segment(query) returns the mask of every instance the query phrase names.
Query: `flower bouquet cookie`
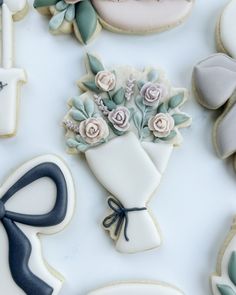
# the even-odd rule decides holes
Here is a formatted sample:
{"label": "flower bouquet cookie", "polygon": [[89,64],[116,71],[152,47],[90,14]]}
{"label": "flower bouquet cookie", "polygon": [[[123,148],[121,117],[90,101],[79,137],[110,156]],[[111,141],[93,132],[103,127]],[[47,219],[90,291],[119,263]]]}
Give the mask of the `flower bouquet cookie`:
{"label": "flower bouquet cookie", "polygon": [[44,234],[53,234],[63,229],[69,222],[72,216],[74,207],[74,188],[71,174],[66,166],[61,160],[54,156],[50,155],[45,155],[34,159],[28,162],[15,171],[0,188],[0,242],[1,246],[0,257],[1,262],[0,275],[1,294],[14,295],[34,295],[38,294],[43,295],[55,295],[59,294],[63,280],[61,276],[46,263],[43,257],[39,235]]}
{"label": "flower bouquet cookie", "polygon": [[135,283],[123,283],[111,285],[110,286],[99,289],[88,294],[89,295],[121,295],[125,294],[134,295],[144,295],[142,294],[149,295],[184,295],[181,291],[174,287],[167,284],[161,283],[157,283],[137,282]]}
{"label": "flower bouquet cookie", "polygon": [[187,90],[180,88],[172,88],[162,71],[151,68],[140,70],[130,67],[118,67],[108,70],[97,57],[88,54],[87,63],[88,74],[78,82],[83,94],[70,100],[69,105],[70,109],[64,120],[66,131],[66,140],[70,152],[77,153],[84,153],[89,167],[100,182],[109,192],[108,204],[109,212],[103,222],[104,227],[115,241],[117,250],[121,252],[132,253],[159,247],[161,241],[160,233],[148,207],[148,202],[158,187],[174,147],[181,145],[182,137],[179,130],[190,125],[191,119],[187,114],[183,113],[180,109],[187,99]]}
{"label": "flower bouquet cookie", "polygon": [[236,224],[234,220],[230,233],[229,233],[219,254],[216,273],[213,274],[211,278],[212,290],[214,295],[236,295]]}
{"label": "flower bouquet cookie", "polygon": [[50,15],[51,19],[49,23],[49,28],[51,32],[55,34],[62,33],[69,33],[73,32],[78,40],[83,43],[87,43],[98,34],[102,27],[114,32],[134,34],[145,34],[163,31],[174,27],[182,23],[190,13],[194,4],[194,0],[163,0],[159,1],[153,0],[72,0],[34,0],[34,7],[44,14]]}
{"label": "flower bouquet cookie", "polygon": [[213,110],[219,109],[223,106],[225,106],[224,110],[215,123],[213,131],[213,141],[218,155],[223,159],[225,159],[235,154],[236,148],[236,141],[233,135],[236,124],[236,104],[235,106],[236,98],[235,92],[236,86],[236,61],[224,54],[215,54],[200,62],[195,66],[193,74],[193,83],[196,96],[200,104],[201,104],[208,109]]}
{"label": "flower bouquet cookie", "polygon": [[27,11],[27,0],[2,0],[0,2],[1,18],[0,18],[2,50],[1,51],[0,84],[0,137],[11,136],[15,134],[17,127],[18,102],[19,96],[19,85],[26,82],[26,75],[23,69],[18,69],[13,66],[13,58],[14,54],[13,51],[14,47],[13,42],[13,21],[19,20],[24,17]]}

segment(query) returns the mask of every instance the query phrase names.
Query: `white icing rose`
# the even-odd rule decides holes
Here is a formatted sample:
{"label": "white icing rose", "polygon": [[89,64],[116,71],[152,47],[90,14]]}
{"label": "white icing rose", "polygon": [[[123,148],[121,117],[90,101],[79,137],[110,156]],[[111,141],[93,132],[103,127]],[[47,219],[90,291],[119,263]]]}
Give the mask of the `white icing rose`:
{"label": "white icing rose", "polygon": [[118,131],[122,131],[124,132],[128,130],[130,126],[129,119],[130,121],[130,111],[125,107],[119,106],[121,107],[118,107],[109,113],[108,118],[109,120]]}
{"label": "white icing rose", "polygon": [[144,100],[144,104],[148,106],[158,105],[160,101],[161,101],[165,98],[167,94],[167,90],[165,86],[161,84],[148,82],[142,88],[140,92]]}
{"label": "white icing rose", "polygon": [[175,123],[174,120],[170,114],[166,113],[160,113],[155,116],[149,119],[148,125],[149,129],[153,132],[154,136],[159,138],[163,138],[167,137],[174,128],[175,127]]}
{"label": "white icing rose", "polygon": [[68,4],[75,4],[83,0],[66,0],[64,1]]}
{"label": "white icing rose", "polygon": [[79,126],[79,132],[81,136],[85,141],[86,143],[91,144],[95,144],[108,137],[109,133],[108,125],[107,125],[106,121],[102,118],[91,118],[81,122]]}
{"label": "white icing rose", "polygon": [[114,74],[114,73],[107,71],[101,71],[99,72],[98,72],[95,78],[95,82],[98,88],[106,92],[110,91],[114,89],[116,85],[116,78]]}

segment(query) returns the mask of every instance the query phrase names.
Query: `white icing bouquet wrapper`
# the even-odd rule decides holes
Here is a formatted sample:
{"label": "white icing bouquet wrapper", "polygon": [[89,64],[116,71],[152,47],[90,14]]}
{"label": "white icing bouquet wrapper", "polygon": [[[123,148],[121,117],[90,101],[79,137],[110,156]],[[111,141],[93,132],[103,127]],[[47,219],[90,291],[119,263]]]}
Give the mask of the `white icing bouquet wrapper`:
{"label": "white icing bouquet wrapper", "polygon": [[[169,159],[173,147],[168,144],[161,144],[145,143],[143,148],[136,136],[131,132],[123,136],[113,139],[109,142],[96,148],[88,150],[85,154],[90,168],[99,181],[111,194],[114,198],[118,200],[125,209],[138,209],[127,213],[127,220],[123,220],[120,230],[115,234],[117,223],[110,227],[110,232],[112,237],[116,239],[116,247],[118,251],[128,253],[139,252],[158,247],[161,243],[161,239],[159,230],[147,207],[149,201],[160,183],[162,173]],[[158,149],[166,150],[161,155]],[[144,147],[151,154],[149,155],[144,149]],[[138,210],[146,207],[146,210]],[[109,215],[115,213],[109,211]]]}

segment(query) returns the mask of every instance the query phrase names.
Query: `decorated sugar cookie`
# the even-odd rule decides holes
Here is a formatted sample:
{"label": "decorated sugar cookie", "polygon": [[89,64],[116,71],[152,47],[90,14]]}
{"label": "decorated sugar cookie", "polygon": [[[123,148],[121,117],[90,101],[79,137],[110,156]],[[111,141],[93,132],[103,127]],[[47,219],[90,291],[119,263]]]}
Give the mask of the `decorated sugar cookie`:
{"label": "decorated sugar cookie", "polygon": [[82,0],[34,0],[34,7],[44,14],[49,14],[51,17],[49,24],[50,31],[55,34],[62,33],[69,33],[73,32],[79,41],[83,43],[87,43],[96,36],[103,27],[111,31],[124,33],[137,34],[145,34],[163,31],[174,27],[182,23],[190,13],[194,4],[194,0],[163,0],[159,1],[155,0]]}
{"label": "decorated sugar cookie", "polygon": [[216,32],[216,36],[217,46],[219,51],[222,52],[226,53],[234,58],[236,58],[236,40],[235,36],[236,32],[236,23],[235,19],[236,7],[236,0],[231,0],[224,9],[221,15],[217,24]]}
{"label": "decorated sugar cookie", "polygon": [[224,159],[225,159],[236,153],[236,141],[233,135],[236,124],[236,104],[235,106],[236,98],[235,92],[236,86],[236,60],[233,59],[224,54],[215,54],[203,60],[194,67],[193,80],[196,96],[201,104],[208,109],[215,110],[220,108],[225,105],[225,109],[217,120],[214,127],[213,134],[213,139],[216,150],[219,156]]}
{"label": "decorated sugar cookie", "polygon": [[74,205],[74,189],[71,175],[67,167],[61,160],[54,156],[46,155],[34,159],[25,164],[15,171],[0,188],[0,242],[1,246],[0,255],[1,264],[0,273],[0,278],[1,294],[14,295],[25,295],[55,295],[59,294],[62,284],[62,278],[50,267],[46,264],[42,254],[41,244],[39,238],[43,234],[52,234],[62,230],[68,223],[72,216]]}
{"label": "decorated sugar cookie", "polygon": [[110,285],[110,286],[99,289],[88,294],[89,295],[122,295],[126,294],[133,295],[165,295],[184,295],[181,291],[176,288],[166,284],[162,283],[151,283],[137,282],[135,283],[125,283]]}
{"label": "decorated sugar cookie", "polygon": [[69,103],[70,109],[64,121],[67,143],[70,152],[79,153],[84,153],[90,168],[96,177],[110,194],[107,201],[109,211],[103,222],[104,227],[115,241],[117,250],[126,253],[133,253],[158,247],[161,243],[161,237],[158,227],[151,214],[148,204],[151,198],[158,187],[174,147],[181,144],[182,138],[179,130],[190,125],[191,121],[190,117],[181,111],[181,107],[187,99],[187,90],[180,88],[172,88],[162,71],[152,68],[141,70],[130,67],[118,67],[108,70],[98,58],[92,55],[88,55],[87,62],[87,68],[88,74],[79,81],[79,85],[83,93],[79,96],[72,98]]}
{"label": "decorated sugar cookie", "polygon": [[1,18],[1,40],[2,44],[1,57],[0,80],[0,137],[5,136],[11,136],[15,134],[17,126],[18,105],[19,93],[19,84],[26,82],[26,75],[23,69],[19,69],[14,67],[13,62],[13,55],[14,57],[13,48],[13,21],[21,19],[26,14],[27,10],[27,0],[0,0]]}
{"label": "decorated sugar cookie", "polygon": [[231,230],[219,254],[216,273],[212,275],[211,281],[213,293],[215,295],[236,295],[236,223],[234,219],[234,221]]}

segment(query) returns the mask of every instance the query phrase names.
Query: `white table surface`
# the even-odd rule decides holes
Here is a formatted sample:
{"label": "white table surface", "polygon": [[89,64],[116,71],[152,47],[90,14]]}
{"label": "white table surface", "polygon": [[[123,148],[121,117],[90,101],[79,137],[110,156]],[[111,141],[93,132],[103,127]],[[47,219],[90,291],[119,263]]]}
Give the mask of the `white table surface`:
{"label": "white table surface", "polygon": [[22,97],[20,105],[20,121],[18,135],[12,139],[0,139],[0,180],[5,179],[11,171],[24,162],[40,154],[49,153],[57,154],[66,161],[73,173],[77,189],[77,205],[75,215],[69,227],[60,234],[43,238],[43,249],[47,261],[64,275],[66,280],[61,295],[85,295],[90,290],[115,281],[128,280],[154,280],[170,282],[183,290],[188,295],[210,295],[209,276],[215,269],[217,255],[220,247],[230,227],[233,216],[236,212],[236,176],[233,170],[231,161],[224,162],[217,158],[211,142],[211,134],[214,114],[201,108],[192,97],[184,109],[193,116],[192,128],[184,131],[185,140],[183,146],[174,152],[157,194],[151,205],[162,230],[164,242],[160,249],[135,255],[122,255],[116,252],[109,237],[105,234],[99,225],[106,207],[105,198],[107,194],[93,176],[82,157],[71,156],[65,153],[64,131],[60,124],[66,112],[68,98],[79,93],[75,82],[85,73],[83,61],[85,51],[95,52],[102,56],[106,65],[121,64],[129,64],[139,67],[152,64],[163,67],[174,85],[191,88],[191,72],[194,64],[215,51],[214,33],[216,20],[228,0],[198,0],[190,19],[182,26],[162,34],[143,37],[119,35],[104,31],[94,43],[84,48],[71,36],[54,37],[48,33],[48,21],[34,10],[30,1],[30,12],[24,20],[16,24],[16,66],[26,68],[28,75],[28,83],[22,89]]}

